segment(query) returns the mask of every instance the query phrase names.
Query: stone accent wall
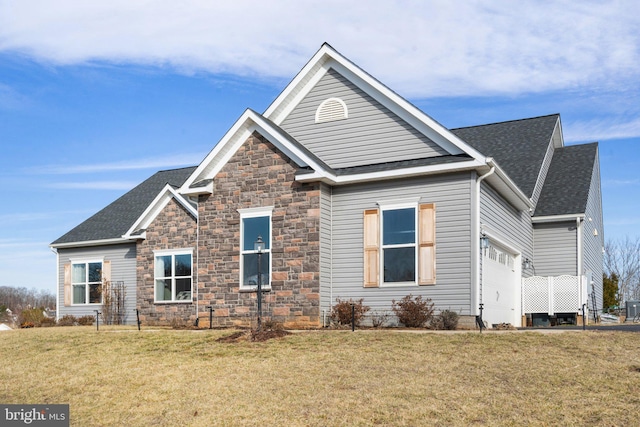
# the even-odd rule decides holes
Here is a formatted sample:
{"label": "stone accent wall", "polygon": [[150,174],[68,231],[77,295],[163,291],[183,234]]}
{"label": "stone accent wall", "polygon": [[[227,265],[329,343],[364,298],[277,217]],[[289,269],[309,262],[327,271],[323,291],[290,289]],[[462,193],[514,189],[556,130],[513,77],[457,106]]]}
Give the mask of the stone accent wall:
{"label": "stone accent wall", "polygon": [[214,178],[212,195],[204,195],[199,197],[199,258],[198,271],[199,279],[200,325],[208,325],[207,305],[214,305],[214,326],[255,326],[257,307],[256,294],[240,292],[240,209],[273,206],[271,253],[272,263],[271,292],[263,295],[263,317],[294,328],[315,327],[320,325],[319,299],[320,295],[319,278],[320,187],[318,183],[304,184],[295,181],[296,165],[259,134],[253,133]]}
{"label": "stone accent wall", "polygon": [[[146,230],[146,239],[138,242],[137,247],[137,306],[140,311],[140,317],[143,324],[154,325],[181,325],[194,324],[196,317],[195,291],[196,277],[196,221],[186,209],[179,203],[172,199],[163,210]],[[192,269],[193,280],[192,295],[192,302],[186,303],[154,303],[154,250],[181,249],[193,248]]]}

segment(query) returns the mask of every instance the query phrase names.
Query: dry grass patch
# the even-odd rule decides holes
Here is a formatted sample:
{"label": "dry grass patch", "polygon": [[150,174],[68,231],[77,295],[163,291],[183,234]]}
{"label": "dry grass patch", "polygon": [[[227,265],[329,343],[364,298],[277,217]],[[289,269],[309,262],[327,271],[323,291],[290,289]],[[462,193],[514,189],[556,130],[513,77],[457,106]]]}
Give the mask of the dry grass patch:
{"label": "dry grass patch", "polygon": [[242,341],[230,344],[216,341],[234,331],[138,331],[131,328],[104,327],[97,333],[93,327],[18,330],[5,333],[0,351],[0,401],[7,403],[70,403],[72,426],[266,425],[311,426],[342,425],[634,425],[640,405],[640,336],[632,333],[573,332],[558,334],[518,333],[481,334],[473,333],[439,334],[415,334],[392,331],[322,331],[299,333],[263,342]]}

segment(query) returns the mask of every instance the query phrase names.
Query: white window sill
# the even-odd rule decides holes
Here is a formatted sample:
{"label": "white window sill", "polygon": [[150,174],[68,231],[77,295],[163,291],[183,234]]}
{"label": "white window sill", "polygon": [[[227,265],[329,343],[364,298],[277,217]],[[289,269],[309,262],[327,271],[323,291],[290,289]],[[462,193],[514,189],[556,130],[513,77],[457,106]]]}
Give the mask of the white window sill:
{"label": "white window sill", "polygon": [[418,286],[417,282],[385,282],[381,283],[380,287],[418,287]]}
{"label": "white window sill", "polygon": [[194,300],[190,299],[188,300],[179,300],[171,301],[173,300],[165,301],[154,301],[154,304],[192,304]]}

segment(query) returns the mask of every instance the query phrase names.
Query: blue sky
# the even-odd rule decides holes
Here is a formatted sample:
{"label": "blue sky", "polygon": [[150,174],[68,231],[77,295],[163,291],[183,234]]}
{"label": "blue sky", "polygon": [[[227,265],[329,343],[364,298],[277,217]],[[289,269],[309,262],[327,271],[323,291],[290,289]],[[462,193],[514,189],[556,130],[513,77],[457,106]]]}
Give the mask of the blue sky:
{"label": "blue sky", "polygon": [[55,290],[55,256],[47,245],[156,171],[199,163],[247,107],[262,112],[325,41],[445,126],[450,128],[560,113],[566,144],[599,141],[606,239],[640,236],[640,21],[634,1],[490,1],[380,1],[343,3],[338,1],[236,1],[223,4],[203,1],[172,2],[168,1],[133,2],[116,0],[108,2],[0,0],[0,285]]}

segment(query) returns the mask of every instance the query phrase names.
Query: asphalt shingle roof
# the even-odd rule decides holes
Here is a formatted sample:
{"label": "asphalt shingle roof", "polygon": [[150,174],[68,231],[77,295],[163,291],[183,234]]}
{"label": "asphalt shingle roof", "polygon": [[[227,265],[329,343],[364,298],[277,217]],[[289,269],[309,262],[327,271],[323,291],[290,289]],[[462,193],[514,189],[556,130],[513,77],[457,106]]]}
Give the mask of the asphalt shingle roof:
{"label": "asphalt shingle roof", "polygon": [[543,216],[585,213],[594,166],[597,156],[598,143],[585,144],[568,146],[556,149],[535,211],[534,216]]}
{"label": "asphalt shingle roof", "polygon": [[52,245],[119,238],[127,231],[147,208],[167,183],[175,187],[180,187],[197,167],[187,167],[178,169],[159,171],[143,182],[65,234],[53,242]]}
{"label": "asphalt shingle roof", "polygon": [[485,156],[493,157],[499,165],[522,191],[528,197],[532,196],[539,173],[556,124],[559,118],[558,114],[545,116],[455,129],[451,129],[451,131]]}

